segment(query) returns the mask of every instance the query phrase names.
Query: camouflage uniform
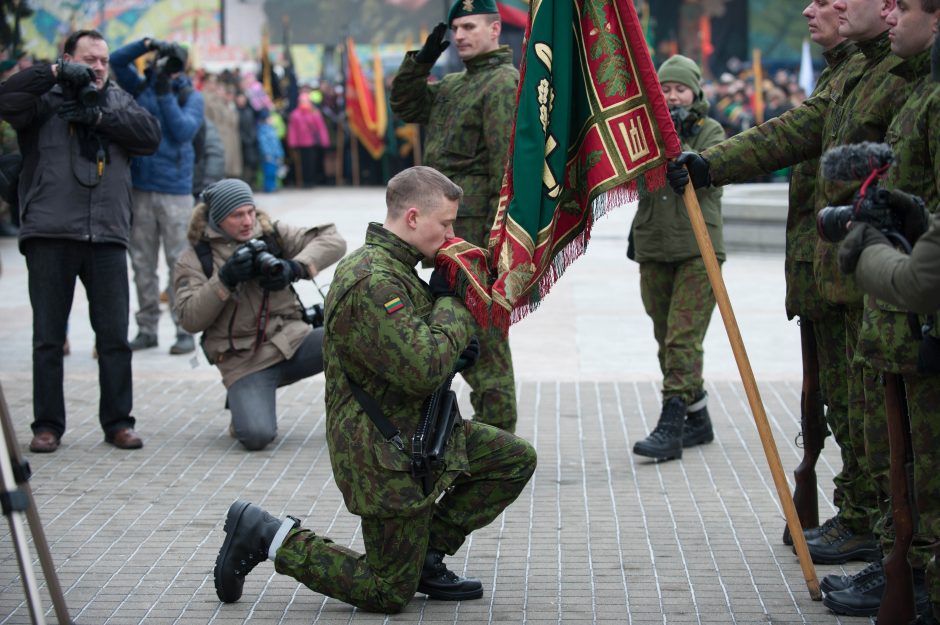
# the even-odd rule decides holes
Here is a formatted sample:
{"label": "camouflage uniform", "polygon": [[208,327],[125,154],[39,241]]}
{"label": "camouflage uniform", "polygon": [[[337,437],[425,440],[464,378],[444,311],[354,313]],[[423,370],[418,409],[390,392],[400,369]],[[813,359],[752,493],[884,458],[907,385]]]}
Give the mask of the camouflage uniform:
{"label": "camouflage uniform", "polygon": [[445,455],[446,467],[437,474],[434,488],[427,496],[411,473],[410,447],[403,451],[385,439],[354,398],[349,381],[354,380],[378,401],[386,418],[400,428],[403,441],[412,438],[425,397],[446,380],[473,331],[472,317],[458,297],[435,298],[413,269],[423,255],[378,224],[369,225],[365,245],[339,264],[326,301],[326,330],[324,348],[328,442],[335,480],[350,512],[361,516],[365,554],[358,554],[306,529],[293,529],[276,554],[275,568],[315,590],[369,611],[397,612],[411,599],[417,587],[428,547],[453,555],[470,532],[491,522],[519,495],[535,469],[535,450],[525,441],[489,425],[465,421],[455,428]]}
{"label": "camouflage uniform", "polygon": [[[390,103],[394,113],[405,122],[426,124],[425,164],[439,170],[461,186],[464,192],[455,226],[455,235],[486,249],[491,228],[495,218],[510,140],[519,73],[512,65],[512,52],[506,45],[465,61],[466,71],[446,75],[439,83],[427,83],[432,64],[416,62],[414,51],[407,54],[392,84]],[[472,389],[471,398],[476,420],[514,432],[516,421],[516,405],[513,369],[508,339],[498,332],[476,329],[481,345],[480,360],[464,377]]]}
{"label": "camouflage uniform", "polygon": [[[819,171],[820,158],[812,158],[793,166],[789,189],[789,206],[786,228],[786,251],[784,268],[786,284],[785,306],[788,319],[799,316],[801,320],[811,320],[816,343],[820,389],[827,413],[827,421],[840,448],[842,457],[842,469],[834,479],[835,487],[833,499],[837,508],[842,510],[844,493],[859,476],[857,457],[864,454],[864,438],[856,437],[862,444],[852,449],[847,419],[847,387],[845,373],[845,328],[842,312],[824,301],[817,288],[813,268],[817,236],[815,220],[816,179]],[[833,78],[842,74],[846,70],[848,60],[857,50],[852,42],[845,41],[822,53],[828,65],[820,75],[812,96],[826,92]]]}
{"label": "camouflage uniform", "polygon": [[[702,395],[703,342],[715,304],[715,300],[684,203],[681,198],[670,190],[641,193],[637,212],[631,228],[635,251],[634,260],[640,263],[640,289],[645,310],[653,322],[660,366],[663,374],[663,399],[679,396],[689,405]],[[720,124],[707,116],[708,103],[703,99],[690,108],[690,132],[679,128],[683,149],[699,151],[718,143],[725,137]],[[725,261],[721,219],[721,188],[708,188],[695,191],[719,262]]]}
{"label": "camouflage uniform", "polygon": [[[873,39],[856,44],[861,52],[846,60],[845,69],[832,77],[829,87],[800,106],[705,151],[702,155],[709,163],[712,182],[717,185],[739,182],[819,156],[831,147],[866,141],[881,141],[894,115],[902,106],[910,90],[904,80],[888,72],[901,61],[891,54],[886,31]],[[825,302],[843,309],[846,329],[846,376],[848,380],[847,425],[829,425],[835,431],[847,431],[850,439],[842,449],[865,449],[865,455],[857,455],[858,477],[842,491],[841,521],[855,533],[869,533],[880,518],[879,500],[887,493],[887,482],[875,482],[867,457],[882,457],[887,449],[887,435],[866,439],[865,433],[884,428],[884,399],[880,387],[865,381],[874,379],[874,371],[853,360],[861,318],[861,295],[853,280],[839,272],[837,264],[838,245],[818,240],[814,256],[814,271],[817,287]],[[815,211],[827,205],[848,205],[861,183],[834,181],[817,177]]]}
{"label": "camouflage uniform", "polygon": [[[921,375],[917,370],[918,339],[912,336],[905,310],[866,294],[859,345],[859,353],[875,370],[902,374],[905,382],[915,458],[915,493],[919,516],[919,525],[909,557],[914,568],[925,568],[932,555],[933,544],[940,540],[940,480],[936,446],[940,438],[940,379],[935,375]],[[885,188],[895,188],[920,196],[930,210],[935,210],[940,201],[940,86],[931,80],[929,49],[897,66],[893,72],[912,84],[910,95],[890,126],[885,138],[894,151],[895,159],[884,180]],[[932,566],[927,582],[940,602],[940,578]]]}

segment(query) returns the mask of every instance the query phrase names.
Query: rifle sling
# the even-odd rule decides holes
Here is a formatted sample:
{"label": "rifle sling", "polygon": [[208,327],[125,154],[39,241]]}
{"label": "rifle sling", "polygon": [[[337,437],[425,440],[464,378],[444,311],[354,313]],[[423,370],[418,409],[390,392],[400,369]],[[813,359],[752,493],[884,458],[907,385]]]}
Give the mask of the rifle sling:
{"label": "rifle sling", "polygon": [[351,379],[347,371],[343,369],[345,375],[355,398],[357,402],[380,432],[387,442],[393,443],[400,451],[404,451],[404,444],[400,436],[401,432],[384,414],[377,400],[363,388]]}

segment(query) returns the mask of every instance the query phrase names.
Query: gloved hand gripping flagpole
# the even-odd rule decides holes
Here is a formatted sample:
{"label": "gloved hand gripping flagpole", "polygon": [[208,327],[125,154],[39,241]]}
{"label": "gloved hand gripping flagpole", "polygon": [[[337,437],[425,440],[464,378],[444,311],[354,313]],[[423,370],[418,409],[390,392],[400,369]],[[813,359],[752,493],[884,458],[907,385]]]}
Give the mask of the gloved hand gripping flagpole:
{"label": "gloved hand gripping flagpole", "polygon": [[820,587],[791,494],[790,487],[784,473],[775,441],[771,432],[753,373],[720,270],[695,191],[692,184],[690,179],[684,190],[683,197],[691,223],[729,340],[765,453],[807,585],[812,599],[818,601],[822,599]]}

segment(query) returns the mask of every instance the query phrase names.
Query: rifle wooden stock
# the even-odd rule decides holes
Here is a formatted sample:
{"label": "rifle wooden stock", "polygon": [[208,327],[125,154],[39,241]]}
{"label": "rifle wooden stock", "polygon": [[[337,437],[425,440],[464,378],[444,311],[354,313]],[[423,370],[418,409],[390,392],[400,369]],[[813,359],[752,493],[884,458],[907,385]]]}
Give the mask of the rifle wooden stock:
{"label": "rifle wooden stock", "polygon": [[[801,437],[803,448],[803,458],[793,473],[795,484],[792,498],[803,530],[819,526],[816,466],[818,458],[824,446],[824,441],[828,431],[826,426],[820,389],[817,347],[812,321],[801,317],[799,322],[802,358],[802,387],[800,407],[801,413]],[[783,535],[783,544],[792,545],[792,538],[789,527],[785,527]]]}
{"label": "rifle wooden stock", "polygon": [[913,456],[910,425],[903,381],[898,374],[885,373],[885,397],[890,454],[890,480],[892,511],[895,538],[892,550],[883,560],[886,584],[877,619],[878,625],[905,625],[916,618],[912,569],[906,557],[913,539],[914,523],[912,503],[913,499]]}

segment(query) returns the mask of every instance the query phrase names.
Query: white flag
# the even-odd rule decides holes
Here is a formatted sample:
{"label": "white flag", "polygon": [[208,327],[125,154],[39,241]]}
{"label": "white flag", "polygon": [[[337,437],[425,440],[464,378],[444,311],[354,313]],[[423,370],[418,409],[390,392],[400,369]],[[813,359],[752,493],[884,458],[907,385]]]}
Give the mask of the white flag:
{"label": "white flag", "polygon": [[798,83],[805,93],[807,97],[811,95],[815,85],[813,67],[809,39],[804,38],[802,46],[802,51],[800,69]]}

